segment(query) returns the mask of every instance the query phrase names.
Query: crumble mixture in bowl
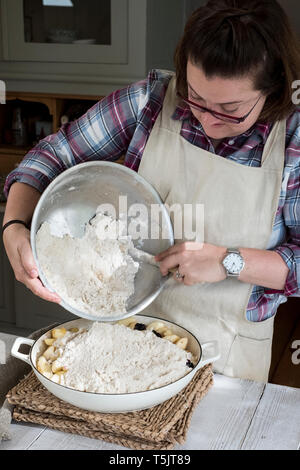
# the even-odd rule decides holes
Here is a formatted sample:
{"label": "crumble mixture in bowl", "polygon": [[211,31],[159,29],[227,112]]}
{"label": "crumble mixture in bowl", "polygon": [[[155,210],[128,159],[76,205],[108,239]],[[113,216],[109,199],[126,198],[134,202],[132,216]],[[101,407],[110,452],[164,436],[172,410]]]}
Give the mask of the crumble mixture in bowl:
{"label": "crumble mixture in bowl", "polygon": [[102,213],[98,213],[87,225],[83,237],[74,237],[67,233],[62,235],[58,233],[57,227],[53,228],[48,222],[43,222],[36,235],[36,248],[40,266],[47,281],[57,294],[72,308],[100,318],[126,312],[126,302],[134,292],[135,287],[134,283],[136,274],[139,268],[139,263],[135,262],[127,251],[134,246],[129,236],[118,236],[124,232],[122,222]]}

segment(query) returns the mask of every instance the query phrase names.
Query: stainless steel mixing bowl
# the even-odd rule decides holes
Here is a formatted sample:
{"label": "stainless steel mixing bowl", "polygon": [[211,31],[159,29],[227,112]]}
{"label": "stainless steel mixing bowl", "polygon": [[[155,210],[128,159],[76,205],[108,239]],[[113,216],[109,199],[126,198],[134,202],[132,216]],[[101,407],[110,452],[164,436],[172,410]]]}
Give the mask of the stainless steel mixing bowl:
{"label": "stainless steel mixing bowl", "polygon": [[[47,221],[53,226],[59,227],[60,235],[62,229],[73,237],[82,237],[87,223],[95,215],[97,207],[102,204],[110,204],[115,206],[117,217],[119,213],[119,196],[127,196],[128,209],[134,204],[144,204],[148,209],[148,226],[151,227],[151,204],[159,205],[161,212],[158,239],[133,240],[134,245],[151,254],[156,254],[165,250],[174,243],[174,238],[172,224],[168,213],[157,192],[147,181],[134,171],[124,166],[110,162],[96,161],[77,165],[67,170],[60,175],[50,184],[42,195],[34,211],[31,228],[31,243],[33,254],[39,270],[40,279],[49,290],[53,291],[40,266],[36,249],[36,234],[43,222]],[[153,265],[142,262],[135,277],[135,292],[129,299],[127,303],[127,312],[107,317],[93,316],[85,312],[78,311],[62,299],[61,306],[78,316],[86,319],[100,321],[112,321],[131,316],[137,314],[149,305],[159,294],[168,278],[162,276],[159,269]],[[128,227],[135,217],[128,217]]]}

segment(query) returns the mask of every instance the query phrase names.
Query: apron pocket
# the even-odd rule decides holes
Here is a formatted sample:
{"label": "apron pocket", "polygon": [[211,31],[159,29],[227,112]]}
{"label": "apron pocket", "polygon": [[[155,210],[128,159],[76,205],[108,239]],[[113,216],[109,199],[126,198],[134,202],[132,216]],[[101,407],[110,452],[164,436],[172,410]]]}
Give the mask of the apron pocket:
{"label": "apron pocket", "polygon": [[227,363],[222,374],[232,377],[237,377],[243,379],[253,380],[259,382],[268,382],[268,377],[271,359],[272,343],[272,338],[268,338],[260,340],[239,335],[236,335],[232,345],[230,351]]}

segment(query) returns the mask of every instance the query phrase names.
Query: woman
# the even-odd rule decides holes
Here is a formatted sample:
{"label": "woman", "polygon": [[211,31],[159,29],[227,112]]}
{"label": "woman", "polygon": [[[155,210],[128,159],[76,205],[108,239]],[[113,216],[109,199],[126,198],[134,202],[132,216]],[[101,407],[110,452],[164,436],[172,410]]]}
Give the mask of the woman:
{"label": "woman", "polygon": [[[164,275],[169,268],[178,266],[175,278],[179,285],[169,285],[146,311],[176,321],[195,332],[201,340],[219,339],[222,357],[215,365],[215,371],[231,376],[267,382],[270,363],[274,316],[279,305],[290,295],[299,295],[300,277],[300,206],[299,202],[300,172],[299,146],[300,134],[300,114],[292,100],[292,82],[299,78],[299,48],[284,12],[276,1],[249,0],[245,8],[245,2],[237,0],[211,0],[191,16],[175,55],[176,77],[170,72],[152,71],[146,80],[114,93],[96,105],[82,118],[65,126],[57,133],[41,141],[24,159],[18,168],[9,175],[5,189],[8,199],[3,225],[15,219],[28,223],[41,193],[53,178],[70,166],[85,161],[102,159],[113,160],[126,153],[125,165],[137,171],[153,185],[167,204],[180,203],[205,204],[204,244],[180,241],[157,257]],[[17,279],[42,298],[58,303],[59,298],[45,289],[40,282],[29,244],[29,230],[20,223],[12,223],[4,229],[4,244]]]}

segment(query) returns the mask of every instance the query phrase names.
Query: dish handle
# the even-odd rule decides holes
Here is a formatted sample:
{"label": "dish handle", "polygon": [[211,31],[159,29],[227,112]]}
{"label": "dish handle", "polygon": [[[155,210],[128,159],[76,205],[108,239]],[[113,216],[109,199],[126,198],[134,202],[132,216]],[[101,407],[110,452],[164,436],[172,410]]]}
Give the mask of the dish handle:
{"label": "dish handle", "polygon": [[21,337],[17,337],[12,347],[11,352],[12,356],[13,356],[29,364],[31,364],[30,361],[29,354],[24,354],[19,352],[19,350],[20,346],[24,344],[32,346],[34,344],[35,340],[27,338]]}
{"label": "dish handle", "polygon": [[[202,352],[202,357],[197,367],[197,369],[199,369],[210,363],[214,362],[220,358],[219,346],[218,342],[214,340],[215,341],[209,341],[205,343],[201,344]],[[204,353],[208,350],[207,354]]]}

